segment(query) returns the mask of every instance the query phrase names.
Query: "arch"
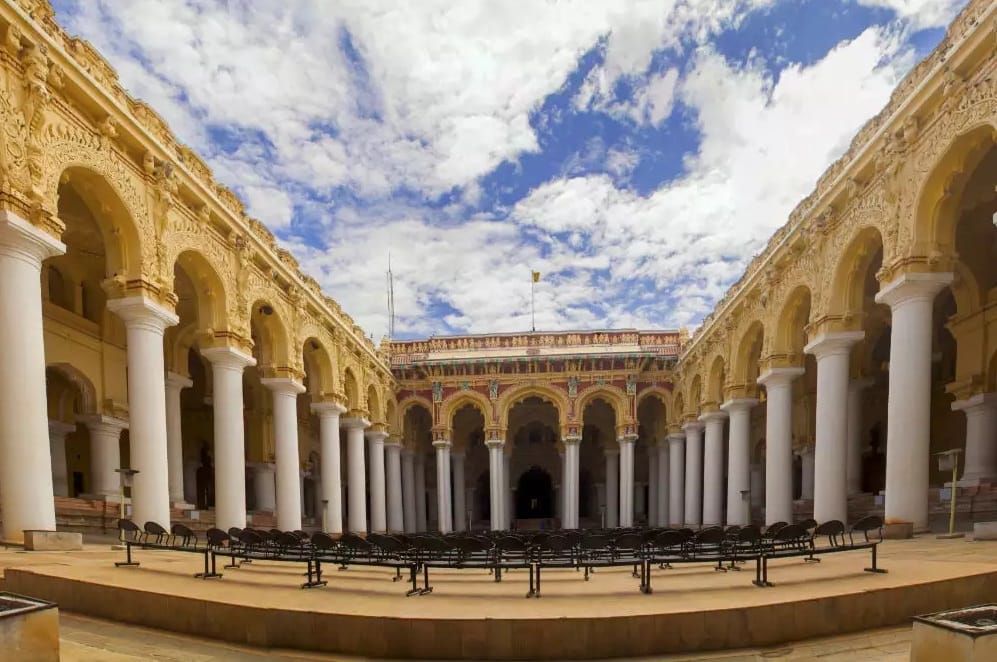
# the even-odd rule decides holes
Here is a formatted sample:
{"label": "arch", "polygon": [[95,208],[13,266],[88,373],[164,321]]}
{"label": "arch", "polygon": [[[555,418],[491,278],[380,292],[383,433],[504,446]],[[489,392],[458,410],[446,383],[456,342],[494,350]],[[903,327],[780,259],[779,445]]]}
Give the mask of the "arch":
{"label": "arch", "polygon": [[196,319],[198,329],[202,331],[222,331],[228,329],[226,285],[216,270],[205,256],[196,250],[188,249],[178,255],[174,264],[174,273],[178,268],[185,273],[193,286],[196,299]]}
{"label": "arch", "polygon": [[442,401],[440,412],[441,422],[445,424],[449,429],[453,429],[453,419],[459,409],[466,405],[472,406],[479,410],[487,427],[493,420],[493,410],[491,401],[483,394],[474,390],[458,391]]}
{"label": "arch", "polygon": [[726,375],[726,367],[725,362],[722,356],[718,354],[714,358],[710,366],[710,370],[708,375],[706,392],[704,396],[703,404],[713,407],[717,407],[724,402],[724,395],[723,391]]}
{"label": "arch", "polygon": [[684,400],[682,394],[678,392],[674,399],[673,407],[670,413],[669,420],[669,425],[673,426],[677,426],[681,424],[681,420],[684,415]]}
{"label": "arch", "polygon": [[514,405],[529,397],[536,397],[553,405],[558,414],[560,426],[565,424],[570,408],[567,394],[563,391],[554,387],[535,385],[521,385],[505,392],[498,402],[499,422],[502,429],[508,429],[509,413]]}
{"label": "arch", "polygon": [[848,319],[855,318],[858,323],[865,308],[865,292],[870,269],[876,259],[882,260],[883,240],[880,230],[871,226],[865,226],[856,230],[846,248],[839,257],[829,289],[828,309],[823,313]]}
{"label": "arch", "polygon": [[689,386],[687,407],[690,408],[688,412],[680,412],[683,417],[687,414],[694,416],[698,416],[702,400],[702,381],[700,375],[697,374],[693,376]]}
{"label": "arch", "polygon": [[362,406],[360,399],[359,383],[352,369],[348,366],[344,371],[343,383],[344,393],[347,403],[347,407],[349,411],[360,411]]}
{"label": "arch", "polygon": [[397,435],[401,429],[401,427],[397,419],[397,404],[392,393],[385,403],[384,411],[385,413],[385,423],[388,427],[389,434]]}
{"label": "arch", "polygon": [[291,367],[289,337],[287,329],[276,308],[266,300],[258,300],[253,303],[250,316],[251,322],[251,332],[253,336],[253,354],[260,368],[271,373],[281,369],[287,370]]}
{"label": "arch", "polygon": [[787,357],[792,365],[802,365],[803,357],[803,350],[806,344],[806,330],[809,323],[812,301],[812,295],[809,287],[805,285],[798,285],[788,295],[779,314],[775,319],[775,327],[772,333],[772,354]]}
{"label": "arch", "polygon": [[381,399],[379,391],[374,384],[369,384],[367,390],[367,409],[371,423],[384,423],[383,411],[381,405]]}
{"label": "arch", "polygon": [[334,393],[335,389],[333,380],[334,374],[334,369],[331,357],[321,340],[316,337],[312,336],[306,339],[303,344],[302,355],[304,367],[307,378],[309,391],[312,395],[319,396]]}
{"label": "arch", "polygon": [[189,350],[197,343],[197,324],[192,322],[182,327],[176,326],[168,328],[165,335],[167,341],[165,355],[167,370],[186,376],[187,372]]}
{"label": "arch", "polygon": [[638,409],[646,398],[653,398],[658,399],[668,412],[671,409],[674,401],[674,395],[672,391],[663,387],[655,385],[642,389],[637,397],[636,405]]}
{"label": "arch", "polygon": [[997,141],[997,121],[987,120],[958,134],[935,162],[919,190],[916,198],[913,237],[915,250],[927,253],[934,251],[949,255],[955,252],[955,235],[962,193],[973,172]]}
{"label": "arch", "polygon": [[[46,366],[46,371],[53,371],[72,385],[79,394],[79,411],[74,413],[82,415],[98,414],[97,407],[98,403],[97,392],[93,382],[83,371],[68,363],[51,363]],[[65,407],[65,402],[59,402],[59,412],[60,420],[64,420],[66,412]]]}
{"label": "arch", "polygon": [[[82,201],[99,229],[105,248],[107,277],[118,276],[126,280],[142,277],[143,256],[139,230],[135,215],[141,207],[132,210],[126,205],[118,191],[104,174],[98,172],[89,165],[70,163],[65,166],[54,180],[53,198],[60,217],[65,221],[65,215],[73,213],[68,209],[69,190]],[[86,150],[80,150],[80,155],[85,154]]]}
{"label": "arch", "polygon": [[756,320],[749,324],[739,341],[733,357],[731,377],[734,387],[743,387],[746,393],[753,393],[759,373],[759,362],[764,335],[764,327],[760,321]]}
{"label": "arch", "polygon": [[428,398],[417,395],[408,395],[398,405],[398,409],[397,414],[400,421],[404,421],[409,409],[418,406],[424,408],[430,415],[433,410],[433,404]]}
{"label": "arch", "polygon": [[575,419],[581,421],[586,407],[593,401],[597,399],[602,399],[613,408],[616,417],[617,425],[633,419],[628,410],[628,398],[626,393],[618,387],[606,384],[590,386],[581,392],[575,400]]}

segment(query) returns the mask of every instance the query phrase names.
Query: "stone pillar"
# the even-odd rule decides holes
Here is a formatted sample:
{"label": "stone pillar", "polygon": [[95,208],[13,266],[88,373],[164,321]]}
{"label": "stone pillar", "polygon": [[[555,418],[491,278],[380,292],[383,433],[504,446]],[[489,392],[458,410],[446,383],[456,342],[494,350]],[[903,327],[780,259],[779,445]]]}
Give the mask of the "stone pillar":
{"label": "stone pillar", "polygon": [[391,533],[400,533],[404,531],[404,523],[402,489],[401,460],[400,455],[402,446],[397,442],[390,442],[384,444],[386,477],[387,521],[387,530]]}
{"label": "stone pillar", "polygon": [[673,527],[682,527],[684,523],[684,501],[685,491],[684,487],[685,467],[685,453],[686,437],[684,433],[668,434],[667,440],[669,444],[669,469],[670,473],[669,480],[669,524]]}
{"label": "stone pillar", "polygon": [[765,521],[767,525],[777,522],[793,522],[793,465],[792,430],[793,381],[805,372],[803,368],[774,368],[765,372],[757,381],[766,387],[766,418]]}
{"label": "stone pillar", "polygon": [[361,417],[341,418],[340,425],[347,429],[347,476],[348,498],[347,502],[348,512],[347,528],[350,533],[362,534],[367,532],[366,481],[364,455],[364,430],[370,425],[368,421]]}
{"label": "stone pillar", "polygon": [[491,530],[495,531],[503,529],[503,519],[502,514],[505,497],[505,492],[503,478],[503,469],[504,443],[500,440],[490,440],[485,443],[488,449],[489,463],[490,510]]}
{"label": "stone pillar", "polygon": [[52,476],[54,496],[69,497],[67,459],[65,445],[65,439],[67,435],[75,430],[75,425],[70,424],[59,421],[49,421],[49,444],[52,467]]}
{"label": "stone pillar", "polygon": [[619,485],[620,474],[619,465],[620,452],[618,448],[605,449],[606,469],[606,528],[616,528],[619,524],[619,514],[620,510],[619,501],[620,490]]}
{"label": "stone pillar", "polygon": [[815,471],[815,450],[813,446],[806,446],[800,450],[801,464],[801,499],[813,501],[814,497]]}
{"label": "stone pillar", "polygon": [[453,492],[452,497],[454,513],[453,518],[453,527],[455,531],[466,531],[468,528],[468,520],[466,496],[465,481],[465,453],[451,453],[451,466],[453,477]]}
{"label": "stone pillar", "polygon": [[310,408],[319,418],[319,436],[321,456],[321,482],[320,493],[321,501],[326,501],[322,525],[324,532],[338,534],[343,533],[342,482],[340,426],[340,415],[346,412],[346,408],[334,402],[314,402]]}
{"label": "stone pillar", "polygon": [[515,512],[514,491],[512,486],[511,453],[512,448],[510,444],[508,452],[504,453],[502,474],[505,491],[505,498],[503,504],[503,528],[510,531],[512,527],[512,521],[515,517]]}
{"label": "stone pillar", "polygon": [[196,479],[197,471],[200,466],[200,460],[188,459],[184,463],[184,499],[187,504],[197,504],[196,483]]}
{"label": "stone pillar", "polygon": [[415,464],[413,452],[408,448],[403,448],[401,452],[402,470],[403,498],[403,509],[404,533],[415,533],[417,528],[415,477]]}
{"label": "stone pillar", "polygon": [[579,528],[579,446],[582,438],[569,436],[564,438],[565,456],[565,464],[567,472],[562,482],[562,488],[564,495],[566,515],[564,528],[575,529]]}
{"label": "stone pillar", "polygon": [[649,527],[656,526],[658,518],[657,511],[657,491],[658,487],[657,474],[657,463],[658,457],[656,445],[652,442],[647,448],[648,454],[648,484],[647,523]]}
{"label": "stone pillar", "polygon": [[705,425],[705,433],[703,471],[703,506],[702,525],[707,526],[720,526],[723,522],[723,507],[725,495],[724,476],[724,421],[727,417],[727,413],[720,411],[706,412],[698,418]]}
{"label": "stone pillar", "polygon": [[962,410],[965,414],[967,421],[963,471],[959,481],[959,485],[977,486],[982,482],[997,483],[997,393],[978,393],[964,400],[952,402],[952,411]]}
{"label": "stone pillar", "polygon": [[561,528],[567,528],[567,501],[564,486],[564,482],[568,473],[566,456],[562,445],[557,451],[561,467],[561,484],[554,487],[555,496],[558,506],[558,516],[561,522]]}
{"label": "stone pillar", "polygon": [[952,273],[904,274],[883,287],[876,296],[876,302],[890,305],[892,316],[890,346],[886,465],[885,519],[887,523],[912,522],[916,531],[927,528],[930,450],[931,358],[933,300],[938,293],[952,282]]}
{"label": "stone pillar", "polygon": [[759,402],[751,397],[726,401],[721,407],[729,415],[728,470],[726,525],[749,525],[749,515],[743,492],[750,492],[750,409]]}
{"label": "stone pillar", "polygon": [[172,503],[184,503],[183,447],[182,436],[181,401],[181,391],[192,386],[193,382],[188,378],[176,373],[168,372],[166,376],[166,404],[168,472],[168,480],[169,498]]}
{"label": "stone pillar", "polygon": [[703,456],[702,438],[703,424],[698,422],[684,424],[682,428],[686,435],[685,464],[685,478],[684,523],[690,527],[698,527],[702,522]]}
{"label": "stone pillar", "polygon": [[752,463],[750,467],[750,503],[752,508],[763,506],[764,498],[764,466],[760,463]]}
{"label": "stone pillar", "polygon": [[425,480],[425,456],[422,452],[415,455],[415,486],[416,508],[416,524],[418,532],[424,532],[428,530],[428,523],[426,493]]}
{"label": "stone pillar", "polygon": [[445,534],[453,532],[451,489],[451,469],[450,465],[451,443],[445,440],[438,440],[433,443],[436,453],[437,487],[437,499],[438,525],[440,533]]}
{"label": "stone pillar", "polygon": [[250,466],[253,473],[253,484],[255,499],[255,510],[260,512],[273,513],[276,511],[276,499],[275,466],[271,463],[257,463]]}
{"label": "stone pillar", "polygon": [[[214,447],[215,504],[216,527],[226,531],[231,527],[245,528],[247,523],[245,477],[245,449],[243,375],[245,367],[255,365],[255,359],[233,348],[222,346],[201,350],[202,356],[210,361],[212,366]],[[179,389],[176,400],[179,406]],[[299,525],[292,528],[300,528],[300,513]]]}
{"label": "stone pillar", "polygon": [[44,259],[65,253],[65,246],[50,235],[9,211],[0,212],[0,353],[0,507],[2,511],[2,529],[0,539],[20,544],[25,529],[56,530],[48,424],[41,284],[41,264]]}
{"label": "stone pillar", "polygon": [[297,396],[305,391],[302,384],[290,378],[265,378],[260,382],[271,391],[273,399],[273,416],[275,448],[277,505],[277,527],[286,531],[301,529],[302,514],[301,509],[301,488],[297,414]]}
{"label": "stone pillar", "polygon": [[620,452],[620,515],[619,526],[624,527],[632,527],[634,523],[634,448],[636,439],[636,435],[624,435],[619,438]]}
{"label": "stone pillar", "polygon": [[805,351],[814,355],[817,363],[817,385],[814,496],[814,519],[821,523],[833,520],[847,521],[847,449],[848,393],[851,347],[865,336],[863,331],[821,334],[805,347]]}
{"label": "stone pillar", "polygon": [[861,493],[862,457],[862,417],[863,391],[874,383],[869,377],[852,381],[849,385],[847,412],[847,463],[846,486],[848,495],[855,495]]}
{"label": "stone pillar", "polygon": [[120,475],[114,470],[120,468],[120,432],[128,427],[127,421],[101,415],[94,415],[80,419],[89,429],[90,441],[91,485],[89,491],[96,496],[119,496],[121,491]]}
{"label": "stone pillar", "polygon": [[385,533],[387,528],[386,513],[385,470],[384,441],[388,434],[381,430],[367,430],[366,435],[368,443],[368,466],[370,482],[369,489],[370,511],[370,532]]}
{"label": "stone pillar", "polygon": [[670,473],[669,460],[669,449],[667,439],[662,439],[656,444],[655,449],[657,456],[656,470],[657,474],[657,488],[656,493],[657,501],[655,526],[664,527],[669,526],[670,492],[669,477]]}
{"label": "stone pillar", "polygon": [[166,397],[163,340],[165,329],[178,323],[178,317],[160,304],[141,295],[108,300],[107,307],[124,321],[127,337],[128,401],[130,425],[130,467],[138,472],[132,479],[133,520],[141,527],[148,521],[154,521],[167,529],[171,527],[168,459],[166,429]]}

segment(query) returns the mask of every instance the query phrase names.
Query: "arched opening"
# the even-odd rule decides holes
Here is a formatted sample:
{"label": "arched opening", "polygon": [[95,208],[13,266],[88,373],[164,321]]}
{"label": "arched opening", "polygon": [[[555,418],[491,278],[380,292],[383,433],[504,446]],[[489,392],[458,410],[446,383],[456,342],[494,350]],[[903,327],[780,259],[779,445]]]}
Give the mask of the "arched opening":
{"label": "arched opening", "polygon": [[[508,489],[512,492],[511,501],[516,519],[521,519],[520,499],[517,495],[518,491],[519,476],[532,468],[536,468],[547,473],[551,479],[551,490],[555,482],[563,486],[562,461],[558,454],[557,445],[560,440],[559,413],[553,404],[537,396],[530,396],[513,405],[509,412],[509,423],[507,443],[511,446],[506,450],[509,469],[507,473]],[[509,522],[516,528],[532,526],[532,522]],[[552,510],[547,517],[552,517],[556,513]],[[554,501],[550,501],[552,509]]]}
{"label": "arched opening", "polygon": [[515,511],[517,520],[525,520],[546,519],[554,517],[553,481],[549,472],[538,466],[532,466],[518,477],[515,500]]}
{"label": "arched opening", "polygon": [[[432,414],[427,407],[417,403],[405,406],[403,402],[404,412],[402,416],[402,436],[404,445],[414,454],[415,510],[416,508],[414,527],[416,531],[427,531],[430,527],[430,509],[435,506],[427,491],[427,480],[436,475],[432,472],[427,472],[427,465],[431,466],[430,459],[432,452]],[[427,477],[427,473],[434,475]]]}

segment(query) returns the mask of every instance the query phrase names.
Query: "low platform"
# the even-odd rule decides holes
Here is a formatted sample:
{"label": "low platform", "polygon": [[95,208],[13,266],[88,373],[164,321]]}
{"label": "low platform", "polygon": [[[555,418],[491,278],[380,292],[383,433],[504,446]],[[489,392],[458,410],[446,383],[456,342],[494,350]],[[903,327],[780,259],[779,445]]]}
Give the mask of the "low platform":
{"label": "low platform", "polygon": [[433,594],[405,598],[405,583],[392,581],[393,571],[371,568],[327,569],[328,587],[300,590],[301,565],[257,562],[225,571],[222,580],[195,580],[199,557],[175,552],[135,552],[140,568],[114,568],[122,554],[91,547],[81,552],[21,554],[0,552],[0,565],[6,567],[5,589],[57,602],[63,610],[166,630],[252,645],[329,652],[370,657],[455,659],[605,658],[759,646],[909,622],[913,615],[984,602],[997,593],[997,543],[919,539],[885,542],[879,558],[888,575],[864,573],[869,553],[857,552],[827,556],[820,564],[788,559],[770,564],[771,588],[754,588],[751,563],[741,572],[717,572],[706,565],[654,571],[654,594],[643,595],[627,569],[599,569],[588,583],[574,570],[544,571],[543,598],[526,600],[527,571],[508,572],[499,584],[485,571],[433,571]]}

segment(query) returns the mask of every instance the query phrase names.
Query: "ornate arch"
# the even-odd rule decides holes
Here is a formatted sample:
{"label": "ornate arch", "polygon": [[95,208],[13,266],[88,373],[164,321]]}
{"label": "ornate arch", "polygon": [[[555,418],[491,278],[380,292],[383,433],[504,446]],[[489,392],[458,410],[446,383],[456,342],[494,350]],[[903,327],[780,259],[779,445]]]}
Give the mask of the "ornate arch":
{"label": "ornate arch", "polygon": [[252,304],[250,316],[260,336],[254,340],[259,344],[254,347],[254,355],[260,367],[268,374],[287,373],[293,375],[298,372],[292,364],[290,340],[291,336],[286,322],[287,314],[279,304],[274,304],[268,299],[259,298]]}
{"label": "ornate arch", "polygon": [[827,294],[824,308],[816,319],[831,318],[840,322],[842,330],[850,330],[860,323],[860,317],[865,303],[864,290],[869,268],[876,253],[883,248],[883,237],[878,227],[871,225],[865,225],[856,228],[850,237],[845,249],[835,256],[827,256],[834,263],[833,276],[829,285],[825,290]]}
{"label": "ornate arch", "polygon": [[[81,415],[98,414],[98,403],[97,392],[93,382],[83,371],[69,363],[56,362],[47,365],[45,369],[54,371],[75,387],[80,396],[79,402],[81,411],[76,412]],[[61,402],[60,404],[60,415],[63,414]]]}
{"label": "ornate arch", "polygon": [[[772,318],[768,333],[771,338],[770,355],[777,358],[790,366],[798,366],[803,364],[803,349],[806,343],[806,331],[812,311],[812,296],[810,288],[804,284],[799,284],[786,297],[778,314]],[[799,338],[802,330],[804,338]]]}
{"label": "ornate arch", "polygon": [[601,399],[612,407],[616,416],[617,425],[632,421],[633,417],[629,410],[629,398],[623,390],[613,385],[606,384],[590,386],[579,393],[575,401],[574,417],[576,421],[583,422],[585,408],[594,400]]}
{"label": "ornate arch", "polygon": [[381,400],[381,393],[375,383],[368,383],[366,391],[366,407],[371,423],[385,423],[383,410]]}
{"label": "ornate arch", "polygon": [[572,412],[568,397],[566,392],[556,387],[541,385],[523,385],[513,388],[503,393],[498,402],[497,407],[500,428],[504,430],[508,429],[509,412],[515,404],[529,397],[537,397],[544,401],[552,404],[557,412],[560,426],[565,427],[569,416]]}
{"label": "ornate arch", "polygon": [[326,348],[324,343],[318,335],[319,329],[311,326],[305,331],[306,337],[302,344],[303,366],[309,382],[309,389],[315,396],[337,395],[335,380],[335,370],[332,357]]}
{"label": "ornate arch", "polygon": [[739,391],[738,396],[749,396],[755,392],[757,379],[760,371],[759,364],[762,353],[762,344],[764,340],[764,326],[760,320],[754,319],[746,327],[739,337],[732,361],[732,369],[730,375],[730,387]]}
{"label": "ornate arch", "polygon": [[175,254],[172,264],[181,267],[193,283],[197,299],[197,323],[200,331],[225,332],[228,328],[228,312],[229,286],[213,265],[209,257],[196,248],[185,248]]}
{"label": "ornate arch", "polygon": [[665,408],[666,412],[670,412],[674,399],[672,391],[661,386],[655,385],[644,388],[640,391],[636,400],[636,406],[639,408],[643,400],[649,397],[657,398]]}
{"label": "ornate arch", "polygon": [[468,390],[455,392],[442,401],[440,408],[440,423],[444,425],[449,429],[453,430],[453,419],[458,410],[467,405],[472,405],[481,412],[486,427],[494,423],[494,409],[492,403],[486,396],[475,390]]}
{"label": "ornate arch", "polygon": [[680,412],[682,417],[691,416],[695,417],[698,416],[702,400],[702,380],[699,374],[695,373],[692,377],[689,383],[687,394],[686,403],[687,411]]}
{"label": "ornate arch", "polygon": [[710,362],[705,393],[701,404],[712,409],[718,408],[724,401],[724,386],[727,375],[727,368],[726,363],[722,355],[716,353]]}

